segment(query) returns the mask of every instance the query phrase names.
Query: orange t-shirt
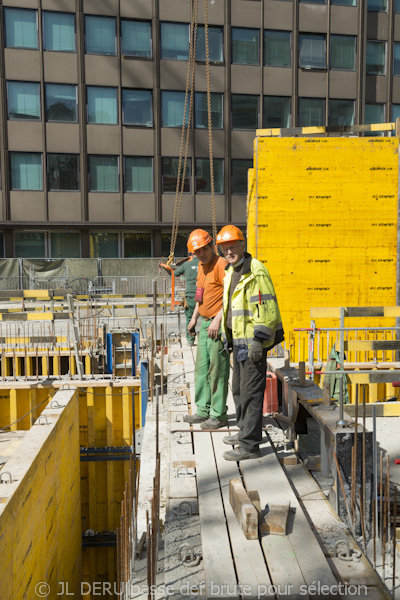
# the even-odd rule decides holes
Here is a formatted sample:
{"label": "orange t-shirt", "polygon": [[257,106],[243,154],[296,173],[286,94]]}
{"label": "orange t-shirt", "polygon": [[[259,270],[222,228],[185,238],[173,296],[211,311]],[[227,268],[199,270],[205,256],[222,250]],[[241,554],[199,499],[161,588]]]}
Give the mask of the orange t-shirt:
{"label": "orange t-shirt", "polygon": [[199,305],[199,312],[202,317],[211,318],[215,316],[222,307],[223,289],[223,279],[225,275],[225,268],[228,263],[224,258],[216,256],[210,265],[205,265],[199,263],[197,280],[196,285],[204,288],[203,297],[203,301]]}

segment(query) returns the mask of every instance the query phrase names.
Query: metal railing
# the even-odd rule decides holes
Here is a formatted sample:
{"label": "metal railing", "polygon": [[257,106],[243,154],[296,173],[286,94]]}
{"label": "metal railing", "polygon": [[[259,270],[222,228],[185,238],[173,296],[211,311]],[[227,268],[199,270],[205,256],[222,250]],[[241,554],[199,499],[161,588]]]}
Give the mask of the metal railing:
{"label": "metal railing", "polygon": [[[48,277],[35,275],[31,276],[20,276],[0,277],[0,290],[20,290],[27,289],[31,290],[60,289],[69,289],[78,294],[89,294],[93,295],[108,294],[139,295],[152,295],[154,292],[154,281],[156,281],[157,294],[171,294],[171,278],[167,276],[160,276],[155,278],[150,276],[100,276],[92,278],[84,277],[70,277],[64,276]],[[185,287],[185,280],[176,278],[175,283],[175,295],[183,294]]]}

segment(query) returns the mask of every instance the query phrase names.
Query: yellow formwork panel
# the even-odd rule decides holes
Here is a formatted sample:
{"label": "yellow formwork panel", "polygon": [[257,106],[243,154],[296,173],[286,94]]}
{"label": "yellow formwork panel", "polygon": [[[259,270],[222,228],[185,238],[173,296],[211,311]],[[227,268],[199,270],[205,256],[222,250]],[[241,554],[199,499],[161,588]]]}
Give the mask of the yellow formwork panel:
{"label": "yellow formwork panel", "polygon": [[[388,306],[396,304],[396,284],[397,204],[398,191],[399,138],[256,138],[254,164],[258,168],[249,171],[248,185],[247,230],[249,251],[266,265],[271,274],[278,297],[285,331],[310,325],[310,307],[327,306]],[[374,326],[394,325],[394,321],[374,319]],[[320,327],[338,326],[337,320],[324,319]],[[304,346],[300,350],[301,360],[307,357]],[[358,326],[366,326],[366,321],[355,320]]]}
{"label": "yellow formwork panel", "polygon": [[[76,418],[76,399],[72,396],[50,433],[46,435],[46,428],[37,429],[33,436],[27,435],[19,450],[18,463],[26,461],[26,474],[22,477],[23,469],[21,469],[21,481],[5,505],[0,505],[0,582],[3,598],[9,599],[22,598],[34,598],[36,585],[40,582],[48,583],[50,588],[46,597],[52,600],[59,597],[59,581],[68,582],[70,592],[79,597],[81,574],[81,541],[80,518],[79,468],[78,428]],[[14,458],[10,458],[9,468],[13,471]],[[41,437],[44,441],[40,447]]]}

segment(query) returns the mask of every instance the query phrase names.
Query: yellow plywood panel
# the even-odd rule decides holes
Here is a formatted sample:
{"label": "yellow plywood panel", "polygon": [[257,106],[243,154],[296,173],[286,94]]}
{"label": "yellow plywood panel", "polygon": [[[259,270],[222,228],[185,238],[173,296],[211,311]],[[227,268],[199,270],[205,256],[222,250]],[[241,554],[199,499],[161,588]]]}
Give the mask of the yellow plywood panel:
{"label": "yellow plywood panel", "polygon": [[[256,138],[254,164],[258,167],[249,171],[248,218],[248,250],[266,265],[272,276],[279,302],[286,332],[296,327],[304,327],[310,324],[310,308],[321,306],[388,306],[396,304],[396,265],[399,138]],[[324,326],[338,325],[337,321],[324,321]],[[393,324],[382,320],[378,324]]]}

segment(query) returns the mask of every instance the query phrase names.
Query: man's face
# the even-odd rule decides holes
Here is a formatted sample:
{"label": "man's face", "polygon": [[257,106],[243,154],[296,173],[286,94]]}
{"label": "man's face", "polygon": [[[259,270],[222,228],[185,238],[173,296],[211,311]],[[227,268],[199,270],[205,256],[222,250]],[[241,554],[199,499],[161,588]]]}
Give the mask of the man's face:
{"label": "man's face", "polygon": [[201,248],[194,251],[194,254],[199,260],[202,264],[207,265],[211,263],[214,258],[214,252],[212,246],[213,245],[208,244],[207,246]]}
{"label": "man's face", "polygon": [[233,242],[224,242],[220,244],[221,249],[223,254],[225,258],[230,264],[234,265],[238,262],[243,258],[245,252],[244,247],[244,242],[240,241]]}

